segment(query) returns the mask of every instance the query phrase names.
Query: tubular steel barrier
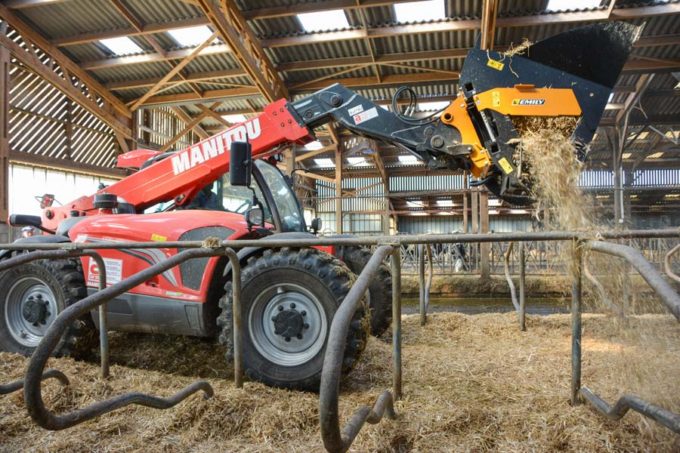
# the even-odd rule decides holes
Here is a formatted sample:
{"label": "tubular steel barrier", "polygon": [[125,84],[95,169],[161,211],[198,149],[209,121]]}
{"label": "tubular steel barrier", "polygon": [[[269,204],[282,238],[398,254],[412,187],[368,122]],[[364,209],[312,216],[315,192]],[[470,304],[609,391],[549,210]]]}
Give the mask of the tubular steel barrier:
{"label": "tubular steel barrier", "polygon": [[[106,330],[105,303],[142,283],[190,259],[207,257],[226,256],[231,264],[233,287],[234,371],[235,386],[241,387],[243,382],[243,363],[241,287],[241,267],[236,250],[248,247],[267,248],[327,246],[373,246],[377,248],[338,309],[331,323],[323,365],[319,398],[321,435],[326,449],[333,452],[346,452],[365,423],[377,424],[384,417],[395,418],[394,403],[402,394],[401,327],[401,254],[403,245],[420,245],[421,320],[426,316],[434,266],[430,245],[508,242],[519,242],[519,302],[514,304],[519,314],[520,328],[525,330],[525,243],[537,241],[572,241],[574,250],[572,293],[572,363],[571,400],[576,405],[580,396],[588,400],[609,417],[622,417],[628,407],[649,416],[677,432],[679,416],[626,395],[612,408],[581,385],[581,316],[583,249],[619,256],[627,260],[660,296],[676,318],[680,319],[680,297],[653,266],[637,250],[618,244],[592,241],[592,234],[569,231],[480,234],[414,235],[333,238],[315,237],[304,239],[219,240],[212,238],[201,241],[140,242],[118,243],[19,243],[0,245],[3,249],[25,252],[0,262],[0,271],[16,265],[39,259],[59,259],[88,256],[97,261],[102,277],[99,282],[99,290],[65,309],[48,329],[29,362],[24,381],[24,397],[29,414],[42,427],[54,430],[65,429],[127,405],[136,404],[159,409],[170,408],[196,392],[202,391],[207,399],[214,394],[209,382],[199,380],[166,399],[135,392],[123,394],[62,415],[56,415],[45,407],[41,391],[41,381],[52,376],[67,383],[65,376],[55,370],[44,371],[46,362],[65,330],[75,320],[98,307],[100,324],[100,347],[102,354],[102,374],[108,373],[108,340]],[[379,266],[389,255],[391,263],[392,291],[392,344],[392,389],[383,391],[372,406],[360,406],[341,430],[338,410],[342,364],[349,324]],[[110,286],[106,284],[105,266],[96,250],[143,248],[183,249],[176,254]],[[680,229],[605,231],[597,234],[601,239],[680,238]],[[424,249],[428,252],[430,282],[425,283]],[[18,383],[9,384],[16,391]]]}
{"label": "tubular steel barrier", "polygon": [[519,259],[520,263],[519,276],[519,287],[520,298],[519,305],[519,322],[521,331],[526,331],[526,303],[525,291],[526,287],[525,276],[526,271],[525,248],[525,243],[520,243]]}
{"label": "tubular steel barrier", "polygon": [[664,269],[667,275],[676,282],[680,282],[680,276],[679,276],[673,272],[671,264],[671,257],[680,250],[680,244],[678,244],[665,255],[664,262]]}
{"label": "tubular steel barrier", "polygon": [[[390,418],[394,418],[393,400],[400,395],[401,378],[397,379],[396,375],[401,373],[400,350],[397,346],[400,342],[400,313],[393,319],[394,345],[394,356],[398,363],[395,367],[395,385],[392,393],[386,390],[378,398],[372,408],[365,406],[359,408],[341,431],[338,408],[342,365],[347,335],[351,321],[369,286],[371,279],[376,273],[383,260],[395,250],[392,246],[384,245],[377,248],[335,314],[332,322],[323,365],[320,389],[320,427],[325,448],[330,452],[346,452],[365,422],[374,424],[379,422],[384,415]],[[393,314],[395,307],[400,308],[399,282],[399,269],[394,267],[394,263],[400,263],[400,258],[395,259],[393,254],[392,264],[393,304]]]}
{"label": "tubular steel barrier", "polygon": [[628,246],[598,241],[580,241],[574,244],[574,251],[572,271],[573,278],[572,289],[572,364],[571,397],[572,405],[579,405],[579,396],[584,399],[593,407],[610,419],[619,420],[631,409],[658,422],[676,433],[680,434],[680,415],[674,413],[645,401],[635,395],[624,395],[612,406],[581,384],[582,344],[581,346],[582,332],[581,314],[582,310],[582,275],[584,268],[583,249],[603,253],[624,259],[635,269],[658,295],[676,319],[680,321],[680,296],[663,278],[661,274],[644,258],[640,252]]}
{"label": "tubular steel barrier", "polygon": [[[50,378],[58,380],[62,385],[66,386],[70,384],[68,378],[61,372],[57,370],[53,369],[47,369],[42,375],[41,380],[51,379]],[[12,393],[21,389],[24,387],[24,379],[20,379],[15,381],[5,384],[0,385],[0,395]]]}
{"label": "tubular steel barrier", "polygon": [[[430,244],[418,244],[417,248],[418,252],[419,266],[419,304],[420,326],[425,325],[427,321],[427,316],[430,299],[430,291],[434,273],[432,255]],[[425,281],[425,255],[424,250],[426,250],[428,259],[429,267],[428,277]]]}

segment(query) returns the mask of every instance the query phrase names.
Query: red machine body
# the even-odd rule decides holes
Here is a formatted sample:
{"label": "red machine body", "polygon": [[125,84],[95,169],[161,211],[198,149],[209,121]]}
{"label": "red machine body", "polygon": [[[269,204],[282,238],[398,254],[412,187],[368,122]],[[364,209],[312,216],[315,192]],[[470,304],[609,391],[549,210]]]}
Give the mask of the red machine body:
{"label": "red machine body", "polygon": [[[191,200],[205,186],[229,170],[229,151],[231,143],[235,141],[250,141],[254,158],[262,158],[276,153],[280,146],[295,143],[305,144],[315,139],[309,128],[299,125],[288,109],[286,100],[282,99],[266,106],[261,114],[177,153],[169,158],[161,160],[99,191],[118,196],[119,202],[128,203],[137,213],[162,201],[174,200],[177,206],[181,206]],[[79,198],[63,206],[43,210],[42,224],[45,229],[55,231],[60,223],[77,211],[80,216],[100,213],[94,206],[94,195]],[[139,240],[151,239],[147,237]]]}
{"label": "red machine body", "polygon": [[[188,231],[211,228],[228,235],[220,239],[239,239],[253,236],[242,215],[233,213],[197,210],[182,210],[170,212],[140,215],[132,214],[99,215],[86,218],[75,225],[68,233],[72,242],[104,243],[152,241],[160,242],[182,240]],[[207,260],[199,278],[191,285],[186,284],[187,277],[181,271],[181,267],[174,268],[133,289],[132,293],[150,296],[205,303],[217,258]],[[169,257],[178,253],[177,249],[143,249],[123,250],[103,249],[99,251],[107,264],[107,283],[113,284]],[[96,287],[98,283],[98,270],[93,260],[85,256],[83,260],[84,275],[88,286]]]}

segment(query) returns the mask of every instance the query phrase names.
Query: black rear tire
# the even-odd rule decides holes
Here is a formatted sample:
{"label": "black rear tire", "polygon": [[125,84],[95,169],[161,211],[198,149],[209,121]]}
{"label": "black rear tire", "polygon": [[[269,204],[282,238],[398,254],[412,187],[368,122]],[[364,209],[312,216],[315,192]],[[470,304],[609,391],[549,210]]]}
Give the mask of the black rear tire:
{"label": "black rear tire", "polygon": [[[390,327],[392,318],[392,284],[390,268],[387,264],[382,263],[379,267],[377,272],[369,286],[369,298],[371,334],[374,336],[380,336]],[[339,257],[357,276],[362,272],[372,255],[371,251],[365,248],[347,246],[339,248]]]}
{"label": "black rear tire", "polygon": [[[27,356],[31,355],[47,329],[58,315],[66,308],[87,296],[87,292],[79,259],[67,259],[65,260],[41,260],[13,267],[0,274],[0,286],[3,292],[0,298],[0,350],[21,354]],[[82,356],[90,353],[96,337],[93,321],[86,316],[74,322],[67,330],[52,354],[59,356],[66,355]]]}
{"label": "black rear tire", "polygon": [[[332,256],[314,249],[283,249],[278,251],[266,250],[261,257],[251,258],[242,270],[241,302],[243,313],[243,357],[245,372],[249,378],[271,386],[318,392],[326,346],[333,316],[349,291],[354,279],[353,273],[340,261]],[[343,363],[343,375],[351,370],[365,348],[368,335],[368,327],[364,322],[364,310],[362,306],[356,312],[349,328]],[[233,361],[233,334],[232,285],[229,281],[225,286],[225,294],[220,301],[221,313],[217,320],[220,343],[227,347],[227,360]]]}

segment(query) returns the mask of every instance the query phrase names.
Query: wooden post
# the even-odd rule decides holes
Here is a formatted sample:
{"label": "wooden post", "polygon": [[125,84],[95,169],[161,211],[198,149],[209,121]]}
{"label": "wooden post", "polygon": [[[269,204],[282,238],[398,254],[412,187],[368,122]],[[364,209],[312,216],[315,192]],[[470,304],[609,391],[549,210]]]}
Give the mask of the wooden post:
{"label": "wooden post", "polygon": [[463,223],[462,232],[464,233],[468,233],[469,220],[468,205],[468,194],[467,190],[463,192]]}
{"label": "wooden post", "polygon": [[342,153],[341,144],[338,142],[335,152],[335,206],[336,228],[336,234],[342,234],[343,230],[342,207]]}
{"label": "wooden post", "polygon": [[[480,222],[480,233],[489,233],[488,191],[484,190],[480,190],[479,193],[480,201],[479,199]],[[489,261],[490,247],[491,243],[482,243],[480,247],[480,266],[481,276],[484,280],[490,278],[490,265]]]}
{"label": "wooden post", "polygon": [[[8,211],[9,189],[8,185],[9,173],[9,156],[10,152],[9,135],[9,116],[10,78],[10,70],[11,62],[10,51],[6,48],[0,45],[0,222],[4,223],[8,216]],[[7,29],[7,23],[0,24],[0,33],[4,35]]]}

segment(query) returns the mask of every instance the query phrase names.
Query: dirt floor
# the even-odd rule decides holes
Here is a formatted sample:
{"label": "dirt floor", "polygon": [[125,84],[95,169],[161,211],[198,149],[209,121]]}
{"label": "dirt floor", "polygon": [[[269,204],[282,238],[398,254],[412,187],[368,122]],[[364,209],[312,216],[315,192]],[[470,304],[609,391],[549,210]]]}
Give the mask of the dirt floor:
{"label": "dirt floor", "polygon": [[[570,315],[529,316],[527,333],[518,331],[515,314],[467,315],[442,312],[431,316],[429,324],[421,329],[416,316],[404,316],[404,398],[397,403],[398,419],[365,426],[355,442],[352,451],[605,451],[680,451],[680,439],[665,429],[631,412],[619,423],[607,421],[585,405],[572,408],[568,402],[570,367]],[[173,409],[163,411],[131,406],[65,431],[49,432],[36,427],[25,413],[21,392],[0,397],[0,451],[99,451],[103,452],[246,451],[298,452],[323,451],[318,428],[318,397],[314,394],[271,389],[256,383],[246,383],[242,391],[225,378],[228,372],[218,348],[202,340],[159,336],[114,334],[111,339],[113,357],[112,378],[105,382],[97,377],[97,364],[63,359],[52,359],[51,366],[64,371],[73,382],[65,391],[54,380],[44,383],[47,406],[61,412],[131,389],[166,396],[198,378],[209,378],[217,394],[207,401],[197,394]],[[677,378],[680,374],[680,329],[676,321],[665,315],[643,315],[624,322],[601,315],[584,315],[583,383],[611,402],[626,390],[680,413],[680,395]],[[371,338],[365,357],[344,384],[340,402],[344,421],[361,404],[369,403],[390,384],[390,342]],[[0,352],[0,383],[22,376],[26,358]],[[648,335],[628,334],[644,330]]]}

